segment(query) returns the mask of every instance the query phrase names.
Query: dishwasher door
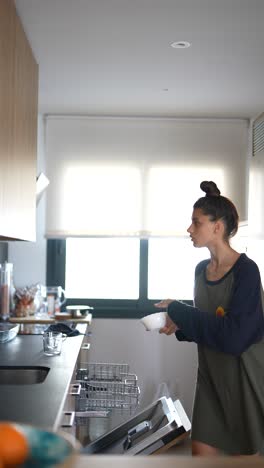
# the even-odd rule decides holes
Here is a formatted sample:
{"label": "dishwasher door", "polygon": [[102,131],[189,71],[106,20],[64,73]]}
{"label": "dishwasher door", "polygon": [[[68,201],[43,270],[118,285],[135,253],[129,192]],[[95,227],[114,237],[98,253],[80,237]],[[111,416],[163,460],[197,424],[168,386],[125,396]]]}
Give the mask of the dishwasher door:
{"label": "dishwasher door", "polygon": [[165,396],[160,398],[138,414],[83,448],[81,452],[87,454],[103,454],[147,455],[164,452],[171,446],[183,439],[189,437],[191,424],[179,400],[173,401]]}

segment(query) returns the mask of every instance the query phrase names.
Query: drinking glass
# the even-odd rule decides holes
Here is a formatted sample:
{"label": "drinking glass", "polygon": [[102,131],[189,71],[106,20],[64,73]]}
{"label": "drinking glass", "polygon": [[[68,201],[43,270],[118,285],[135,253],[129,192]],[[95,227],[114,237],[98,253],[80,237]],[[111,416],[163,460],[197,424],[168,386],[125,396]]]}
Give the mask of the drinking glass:
{"label": "drinking glass", "polygon": [[48,331],[49,332],[44,332],[43,337],[43,350],[45,355],[50,356],[59,355],[61,352],[62,346],[62,342],[68,337],[60,332]]}

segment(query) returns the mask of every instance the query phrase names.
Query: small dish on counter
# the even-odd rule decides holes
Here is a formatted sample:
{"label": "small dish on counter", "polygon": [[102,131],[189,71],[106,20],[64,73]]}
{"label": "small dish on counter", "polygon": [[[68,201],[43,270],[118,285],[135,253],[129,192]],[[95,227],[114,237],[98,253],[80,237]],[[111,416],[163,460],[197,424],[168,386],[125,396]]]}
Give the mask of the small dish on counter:
{"label": "small dish on counter", "polygon": [[88,315],[89,311],[94,309],[93,307],[85,305],[68,305],[70,306],[66,306],[66,311],[70,313],[72,318],[76,318],[85,317]]}
{"label": "small dish on counter", "polygon": [[16,337],[19,331],[20,325],[21,324],[2,323],[0,323],[0,343],[4,343],[12,340]]}

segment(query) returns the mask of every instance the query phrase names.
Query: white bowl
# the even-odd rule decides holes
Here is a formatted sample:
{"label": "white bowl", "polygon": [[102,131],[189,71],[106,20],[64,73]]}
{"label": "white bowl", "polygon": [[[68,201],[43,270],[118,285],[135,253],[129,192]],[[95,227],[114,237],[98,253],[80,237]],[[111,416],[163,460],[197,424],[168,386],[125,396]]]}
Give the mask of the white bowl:
{"label": "white bowl", "polygon": [[145,327],[147,331],[158,330],[164,327],[166,323],[166,319],[167,313],[165,312],[160,312],[152,314],[151,314],[144,317],[140,320]]}

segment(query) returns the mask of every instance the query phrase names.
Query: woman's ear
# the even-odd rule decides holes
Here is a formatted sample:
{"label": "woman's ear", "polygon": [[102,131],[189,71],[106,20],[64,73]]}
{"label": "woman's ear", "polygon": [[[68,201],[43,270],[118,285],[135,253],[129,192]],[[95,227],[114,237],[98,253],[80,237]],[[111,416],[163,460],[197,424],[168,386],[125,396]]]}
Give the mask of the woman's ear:
{"label": "woman's ear", "polygon": [[214,230],[215,234],[221,234],[223,237],[225,233],[225,226],[222,220],[219,220],[215,222]]}

